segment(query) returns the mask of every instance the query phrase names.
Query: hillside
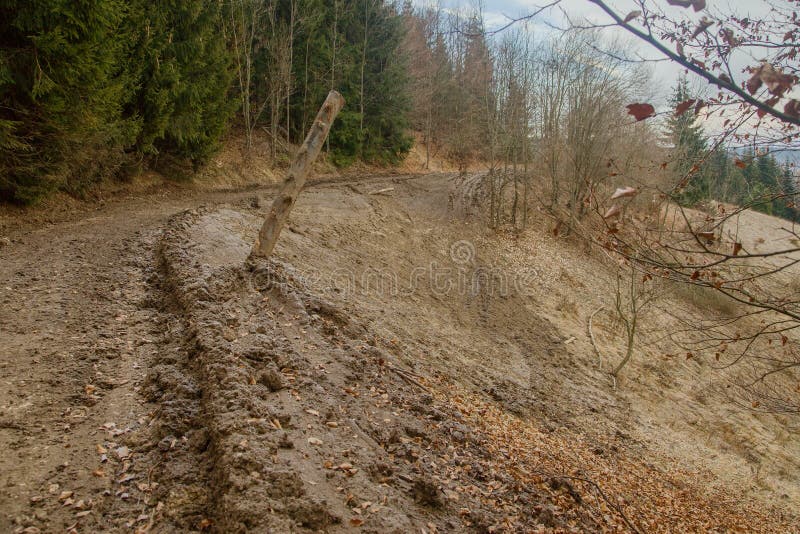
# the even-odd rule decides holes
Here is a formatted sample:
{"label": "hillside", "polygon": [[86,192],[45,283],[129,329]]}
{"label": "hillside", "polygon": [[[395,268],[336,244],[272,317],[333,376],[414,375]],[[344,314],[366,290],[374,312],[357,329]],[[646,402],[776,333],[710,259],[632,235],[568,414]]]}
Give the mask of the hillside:
{"label": "hillside", "polygon": [[[735,407],[719,391],[723,376],[702,359],[670,358],[660,335],[679,297],[669,294],[643,320],[643,340],[615,389],[607,371],[623,350],[610,313],[598,312],[593,328],[604,360],[597,359],[586,331],[586,318],[608,301],[614,271],[601,254],[548,232],[544,215],[535,215],[527,233],[498,236],[485,230],[470,200],[475,176],[464,181],[451,174],[348,179],[313,185],[302,195],[271,262],[244,263],[271,189],[226,193],[175,192],[117,203],[49,225],[27,222],[10,231],[11,244],[1,249],[3,351],[0,442],[9,453],[0,460],[0,528],[4,531],[294,531],[435,532],[634,531],[796,532],[799,452],[794,420]],[[755,213],[748,227],[757,241],[756,223],[768,236],[777,220]]]}

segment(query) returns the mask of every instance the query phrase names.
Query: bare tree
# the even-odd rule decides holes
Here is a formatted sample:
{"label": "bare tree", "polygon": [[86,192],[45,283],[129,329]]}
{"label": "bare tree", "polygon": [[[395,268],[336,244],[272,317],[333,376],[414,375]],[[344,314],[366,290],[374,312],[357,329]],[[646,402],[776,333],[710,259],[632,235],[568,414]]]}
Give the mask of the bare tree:
{"label": "bare tree", "polygon": [[261,16],[266,8],[262,0],[233,0],[230,5],[228,30],[231,34],[236,62],[236,69],[241,105],[241,111],[245,129],[246,143],[246,149],[248,154],[252,146],[252,134],[257,117],[253,117],[251,109],[253,78],[253,58],[260,44],[259,34],[261,30],[260,25]]}
{"label": "bare tree", "polygon": [[616,278],[616,285],[614,307],[615,313],[623,328],[625,340],[625,355],[611,372],[615,387],[620,373],[631,360],[634,350],[642,313],[657,298],[657,293],[650,282],[653,277],[643,276],[630,266],[621,265],[618,270]]}

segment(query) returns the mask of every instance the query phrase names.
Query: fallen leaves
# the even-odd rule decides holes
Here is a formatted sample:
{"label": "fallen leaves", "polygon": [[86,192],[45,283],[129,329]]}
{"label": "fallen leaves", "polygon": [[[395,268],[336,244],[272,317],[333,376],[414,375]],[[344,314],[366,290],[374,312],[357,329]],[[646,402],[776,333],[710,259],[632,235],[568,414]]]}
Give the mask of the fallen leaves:
{"label": "fallen leaves", "polygon": [[325,469],[336,471],[340,471],[344,473],[348,476],[352,476],[356,474],[359,470],[358,468],[354,467],[352,463],[348,462],[343,462],[339,464],[335,464],[333,460],[327,460],[322,464]]}
{"label": "fallen leaves", "polygon": [[129,448],[125,446],[119,446],[115,451],[116,456],[119,460],[123,460],[127,459],[131,456],[131,452]]}

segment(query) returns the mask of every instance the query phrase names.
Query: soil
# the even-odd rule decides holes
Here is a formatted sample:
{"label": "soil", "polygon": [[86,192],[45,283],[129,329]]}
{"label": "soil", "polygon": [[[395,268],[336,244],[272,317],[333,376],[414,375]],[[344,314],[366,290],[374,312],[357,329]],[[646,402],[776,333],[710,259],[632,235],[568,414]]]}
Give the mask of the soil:
{"label": "soil", "polygon": [[[587,253],[534,230],[523,236],[491,236],[473,212],[474,179],[436,173],[428,176],[362,177],[312,185],[303,193],[270,261],[248,259],[253,238],[274,189],[205,193],[180,189],[42,217],[4,219],[0,249],[0,451],[0,532],[410,532],[797,531],[798,459],[792,437],[776,444],[771,435],[797,435],[787,421],[733,411],[717,400],[696,400],[694,362],[645,375],[646,362],[633,364],[630,378],[615,391],[587,341],[584,318],[597,307],[597,296],[609,273]],[[770,457],[783,459],[782,472],[767,468],[753,479],[752,469]],[[614,341],[600,314],[597,327],[606,350]],[[734,447],[724,428],[754,447]],[[675,407],[689,414],[680,422]]]}

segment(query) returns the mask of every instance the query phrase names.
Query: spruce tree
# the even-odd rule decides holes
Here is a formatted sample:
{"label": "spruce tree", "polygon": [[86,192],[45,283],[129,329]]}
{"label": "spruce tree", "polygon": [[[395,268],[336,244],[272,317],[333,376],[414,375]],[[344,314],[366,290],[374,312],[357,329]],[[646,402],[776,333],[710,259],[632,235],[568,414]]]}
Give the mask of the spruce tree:
{"label": "spruce tree", "polygon": [[98,0],[90,3],[46,0],[5,1],[0,14],[0,197],[20,202],[31,202],[57,187],[79,190],[88,182],[114,172],[122,161],[121,148],[130,143],[136,132],[136,122],[122,117],[122,110],[131,93],[133,81],[124,65],[129,43],[124,23],[127,13],[126,3],[116,0]]}
{"label": "spruce tree", "polygon": [[[673,146],[672,156],[673,162],[672,168],[678,180],[684,181],[683,186],[676,193],[677,200],[682,203],[691,205],[709,198],[710,188],[708,172],[704,160],[707,149],[707,142],[700,125],[696,124],[696,117],[691,108],[681,114],[672,114],[667,121],[667,131],[669,139]],[[687,77],[681,76],[670,100],[671,108],[675,109],[679,104],[695,98],[689,90]]]}
{"label": "spruce tree", "polygon": [[236,105],[229,92],[233,79],[232,59],[222,29],[221,8],[219,3],[200,0],[172,0],[155,3],[143,0],[133,3],[136,11],[130,22],[139,32],[132,61],[139,74],[139,91],[131,115],[141,121],[142,127],[136,143],[137,150],[144,154],[167,154],[201,163],[214,151]]}

